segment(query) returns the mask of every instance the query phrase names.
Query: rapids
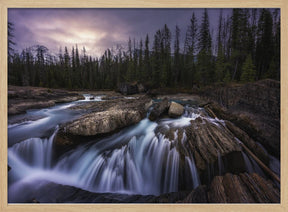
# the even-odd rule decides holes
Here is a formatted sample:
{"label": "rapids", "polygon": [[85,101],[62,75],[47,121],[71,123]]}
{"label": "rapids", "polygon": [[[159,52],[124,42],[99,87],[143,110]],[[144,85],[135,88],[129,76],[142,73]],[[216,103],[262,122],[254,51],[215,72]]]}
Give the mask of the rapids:
{"label": "rapids", "polygon": [[[165,118],[152,123],[147,117],[137,124],[122,130],[115,134],[96,141],[92,140],[64,153],[58,158],[53,157],[53,141],[58,129],[58,125],[77,118],[80,114],[68,109],[81,101],[58,105],[53,107],[39,110],[29,110],[25,116],[38,116],[43,118],[8,125],[8,163],[11,168],[8,175],[8,201],[13,203],[18,202],[24,202],[33,197],[32,193],[43,185],[51,182],[63,185],[67,185],[93,192],[102,193],[119,193],[126,194],[159,195],[164,193],[175,192],[179,191],[179,185],[184,183],[184,187],[189,191],[202,184],[194,160],[194,155],[189,151],[182,162],[176,143],[177,137],[176,132],[174,140],[170,140],[155,129],[159,128],[182,127],[189,125],[191,121],[206,113],[204,109],[186,106],[184,115],[177,119]],[[249,173],[255,171],[264,175],[260,167],[243,152],[243,156]],[[219,153],[218,158],[219,175],[224,174],[225,168]],[[206,115],[205,119],[219,127],[224,123],[220,120],[214,119]],[[81,102],[90,101],[102,101],[100,96],[92,98],[88,93]],[[187,141],[184,130],[180,146],[184,147]],[[185,173],[187,180],[182,183],[179,173]],[[277,159],[273,158],[273,163],[277,163]]]}

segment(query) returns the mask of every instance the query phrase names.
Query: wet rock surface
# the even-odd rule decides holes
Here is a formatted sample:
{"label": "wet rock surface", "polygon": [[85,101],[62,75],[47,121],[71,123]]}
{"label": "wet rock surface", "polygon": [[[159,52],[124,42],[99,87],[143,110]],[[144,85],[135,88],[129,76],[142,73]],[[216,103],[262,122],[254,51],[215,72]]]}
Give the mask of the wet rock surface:
{"label": "wet rock surface", "polygon": [[71,110],[77,110],[87,115],[83,115],[79,118],[69,123],[62,125],[57,134],[55,141],[56,145],[64,146],[71,145],[82,139],[81,137],[88,137],[100,135],[101,136],[115,132],[123,128],[137,123],[141,121],[146,115],[145,105],[152,100],[146,96],[142,96],[135,99],[114,99],[101,102],[94,102],[82,104],[72,107]]}
{"label": "wet rock surface", "polygon": [[[208,106],[219,119],[226,120],[231,122],[243,131],[251,138],[255,141],[263,145],[272,154],[279,158],[280,158],[280,125],[280,121],[275,124],[273,121],[266,117],[253,114],[245,112],[241,113],[234,113],[222,107],[216,103],[212,103]],[[239,132],[237,134],[241,137],[247,137],[243,133]]]}
{"label": "wet rock surface", "polygon": [[154,121],[158,118],[163,114],[168,112],[168,109],[170,104],[167,98],[164,98],[163,100],[155,104],[154,107],[149,115],[149,119],[152,121]]}
{"label": "wet rock surface", "polygon": [[211,185],[207,186],[205,185],[201,185],[190,191],[182,191],[163,194],[158,196],[152,195],[125,194],[113,193],[95,193],[70,186],[62,185],[48,182],[40,184],[37,190],[32,189],[26,197],[19,196],[16,202],[31,203],[112,203],[280,203],[280,193],[278,189],[274,187],[271,182],[254,173],[250,174],[245,173],[241,173],[237,175],[228,173],[223,176],[216,176],[212,181]]}
{"label": "wet rock surface", "polygon": [[106,111],[91,113],[80,118],[74,121],[70,124],[68,124],[63,128],[64,132],[75,135],[86,136],[91,136],[99,134],[110,133],[117,129],[122,129],[120,128],[126,127],[139,122],[142,118],[140,111],[132,110],[109,109],[111,110]]}
{"label": "wet rock surface", "polygon": [[35,109],[49,107],[53,106],[57,103],[62,103],[74,101],[85,98],[82,96],[75,92],[70,92],[65,90],[33,87],[8,86],[8,115],[12,115],[24,113],[29,109]]}
{"label": "wet rock surface", "polygon": [[190,155],[191,153],[194,155],[195,161],[196,166],[200,173],[208,169],[208,165],[217,162],[219,156],[222,157],[230,153],[236,152],[240,152],[241,148],[238,143],[233,134],[225,127],[224,123],[218,122],[214,123],[208,120],[209,116],[205,117],[199,117],[194,120],[190,120],[190,125],[182,127],[179,127],[171,125],[167,127],[161,128],[156,128],[156,133],[161,133],[167,138],[172,141],[176,139],[177,143],[176,145],[180,153],[186,156]]}
{"label": "wet rock surface", "polygon": [[184,107],[180,104],[176,103],[177,102],[172,101],[169,108],[168,113],[169,117],[174,118],[178,117],[182,115],[184,111]]}
{"label": "wet rock surface", "polygon": [[212,203],[280,203],[280,193],[278,189],[274,187],[270,181],[264,179],[258,175],[254,173],[250,174],[244,173],[239,174],[241,175],[234,175],[229,173],[223,176],[216,176],[213,180],[210,186],[208,193],[208,201]]}

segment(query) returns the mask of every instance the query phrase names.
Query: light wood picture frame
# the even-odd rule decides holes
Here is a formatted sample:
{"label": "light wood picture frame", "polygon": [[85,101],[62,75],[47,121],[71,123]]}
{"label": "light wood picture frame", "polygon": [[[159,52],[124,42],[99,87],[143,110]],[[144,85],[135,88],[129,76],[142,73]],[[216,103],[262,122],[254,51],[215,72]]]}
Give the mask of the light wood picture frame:
{"label": "light wood picture frame", "polygon": [[[120,1],[114,0],[56,0],[52,1],[48,0],[0,0],[0,21],[1,25],[0,32],[1,36],[0,51],[0,110],[1,114],[0,123],[0,147],[0,187],[1,191],[0,196],[0,211],[82,211],[134,211],[179,211],[183,212],[194,211],[259,211],[288,211],[288,171],[287,173],[288,157],[286,151],[288,149],[287,140],[288,139],[287,132],[288,79],[287,75],[288,71],[288,38],[288,3],[284,0],[252,0],[248,1],[236,0],[183,0],[179,1],[173,0],[124,0]],[[281,191],[281,204],[8,204],[7,195],[7,126],[7,90],[8,86],[7,73],[7,20],[8,8],[240,8],[238,7],[247,8],[281,8]]]}

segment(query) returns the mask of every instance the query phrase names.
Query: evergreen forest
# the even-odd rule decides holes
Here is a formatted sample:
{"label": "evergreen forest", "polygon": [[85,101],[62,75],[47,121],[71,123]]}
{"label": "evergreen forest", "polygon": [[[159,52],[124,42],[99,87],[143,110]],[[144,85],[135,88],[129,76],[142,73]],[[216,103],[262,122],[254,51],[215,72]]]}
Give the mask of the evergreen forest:
{"label": "evergreen forest", "polygon": [[25,48],[19,52],[15,50],[17,44],[14,40],[14,23],[8,22],[8,85],[37,86],[53,88],[82,89],[115,89],[121,82],[139,82],[150,88],[188,88],[199,87],[219,83],[228,83],[232,82],[241,83],[251,82],[267,78],[280,80],[280,9],[233,9],[231,15],[225,17],[221,11],[219,17],[218,24],[213,30],[209,23],[209,12],[205,9],[201,18],[197,19],[193,12],[186,31],[181,31],[177,25],[170,30],[166,24],[160,29],[155,32],[154,37],[144,36],[140,41],[133,38],[127,38],[127,48],[119,45],[115,48],[107,49],[101,57],[95,57],[88,55],[84,47],[79,48],[76,44],[70,52],[67,47],[61,48],[58,54],[51,53],[45,45],[37,45]]}

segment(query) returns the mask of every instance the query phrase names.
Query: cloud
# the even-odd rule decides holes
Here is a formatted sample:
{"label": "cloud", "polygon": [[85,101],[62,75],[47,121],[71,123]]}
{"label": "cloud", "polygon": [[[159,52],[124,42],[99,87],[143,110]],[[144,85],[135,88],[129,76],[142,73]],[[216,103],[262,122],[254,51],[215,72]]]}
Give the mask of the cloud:
{"label": "cloud", "polygon": [[[44,45],[53,52],[57,54],[61,46],[63,50],[66,45],[70,49],[77,44],[79,48],[85,46],[88,54],[95,56],[100,56],[106,49],[119,44],[126,47],[129,37],[134,38],[139,41],[142,37],[143,41],[148,33],[152,45],[154,33],[166,24],[174,34],[176,24],[181,28],[181,42],[183,45],[187,26],[194,10],[200,22],[203,9],[111,9],[8,9],[8,20],[14,23],[15,27],[15,41],[19,50],[31,46],[39,44]],[[216,17],[220,9],[216,9],[210,13]]]}

